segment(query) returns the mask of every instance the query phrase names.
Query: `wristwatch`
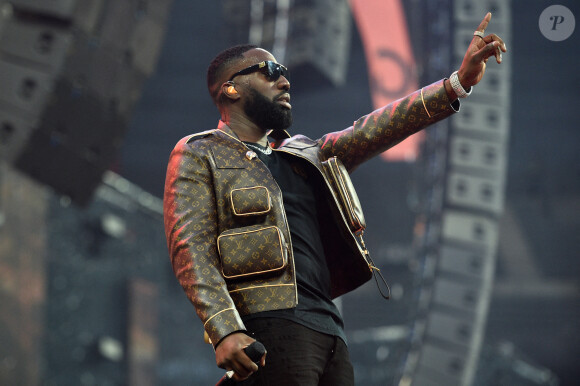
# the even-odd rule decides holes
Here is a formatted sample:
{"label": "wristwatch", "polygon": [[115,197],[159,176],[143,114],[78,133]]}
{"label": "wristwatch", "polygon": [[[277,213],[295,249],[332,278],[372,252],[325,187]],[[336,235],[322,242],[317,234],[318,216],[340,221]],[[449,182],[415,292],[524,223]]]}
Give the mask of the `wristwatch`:
{"label": "wristwatch", "polygon": [[454,71],[451,75],[449,79],[452,87],[454,91],[457,95],[460,98],[464,98],[471,94],[472,90],[473,92],[473,87],[469,87],[469,91],[466,91],[461,84],[458,78],[458,71]]}

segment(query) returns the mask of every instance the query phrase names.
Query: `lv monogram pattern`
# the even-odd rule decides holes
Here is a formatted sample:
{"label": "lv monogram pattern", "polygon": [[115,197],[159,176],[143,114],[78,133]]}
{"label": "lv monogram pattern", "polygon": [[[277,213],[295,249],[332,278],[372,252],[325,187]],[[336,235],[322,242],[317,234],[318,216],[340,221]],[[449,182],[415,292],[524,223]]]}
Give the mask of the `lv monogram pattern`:
{"label": "lv monogram pattern", "polygon": [[263,227],[260,225],[225,231],[218,238],[218,250],[222,264],[222,272],[225,278],[231,279],[269,274],[285,268],[287,261],[287,246],[283,239],[282,234],[278,228],[273,226],[269,227]]}
{"label": "lv monogram pattern", "polygon": [[366,223],[360,202],[350,178],[344,167],[336,157],[332,157],[322,163],[334,189],[337,196],[342,211],[345,215],[351,232],[357,235],[362,233],[366,227]]}
{"label": "lv monogram pattern", "polygon": [[[176,276],[196,310],[211,340],[215,344],[231,332],[245,329],[239,316],[274,309],[295,307],[297,300],[294,266],[290,237],[280,190],[266,166],[257,158],[246,157],[248,149],[223,122],[218,129],[186,137],[178,142],[170,157],[165,184],[164,209],[165,227],[171,261]],[[275,144],[278,149],[307,159],[320,170],[322,161],[336,155],[350,171],[363,162],[430,124],[451,115],[452,111],[441,81],[423,89],[424,102],[429,111],[427,115],[419,91],[357,120],[353,126],[338,132],[327,134],[317,141],[308,140],[304,137],[295,137]],[[260,229],[270,227],[279,231],[281,243],[286,246],[287,263],[273,274],[230,278],[224,278],[218,246],[218,236],[222,240],[229,234],[246,229]],[[367,266],[362,255],[356,253],[357,247],[344,249],[331,268],[333,295],[337,296],[354,288],[370,278]],[[241,272],[250,272],[248,265],[253,255],[261,247],[257,243],[245,253],[237,253],[235,259]],[[257,215],[265,205],[258,200],[265,199],[259,190],[268,192],[271,208]],[[272,258],[273,262],[261,263],[265,267],[276,267],[276,254],[269,255],[260,253],[260,257]],[[277,248],[267,243],[262,246],[271,251]],[[354,243],[354,237],[346,237],[344,243]],[[234,239],[228,241],[238,248]],[[250,197],[249,193],[256,193],[255,197]],[[344,234],[350,234],[345,227]]]}
{"label": "lv monogram pattern", "polygon": [[[419,90],[415,92],[355,121],[353,126],[341,131],[325,135],[319,141],[322,151],[322,158],[327,159],[333,156],[337,156],[345,166],[348,171],[352,171],[361,163],[385,151],[399,143],[406,138],[433,123],[443,119],[454,113],[449,101],[441,80],[423,88],[423,101]],[[423,104],[429,109],[429,115]]]}
{"label": "lv monogram pattern", "polygon": [[231,193],[232,208],[235,214],[239,216],[258,215],[267,213],[271,207],[271,203],[269,193],[267,187],[251,187],[247,188],[234,189]]}

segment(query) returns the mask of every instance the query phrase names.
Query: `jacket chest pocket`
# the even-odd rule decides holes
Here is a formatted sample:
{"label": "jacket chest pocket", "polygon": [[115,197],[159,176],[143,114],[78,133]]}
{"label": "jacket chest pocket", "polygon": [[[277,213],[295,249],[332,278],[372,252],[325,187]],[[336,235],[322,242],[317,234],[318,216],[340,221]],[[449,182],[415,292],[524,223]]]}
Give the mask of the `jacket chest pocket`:
{"label": "jacket chest pocket", "polygon": [[230,200],[233,214],[237,216],[243,216],[262,215],[268,213],[271,209],[272,205],[269,190],[264,186],[257,186],[252,187],[233,189],[230,194]]}
{"label": "jacket chest pocket", "polygon": [[283,270],[287,266],[288,258],[288,249],[282,233],[278,227],[274,226],[265,227],[261,226],[250,226],[224,231],[217,239],[218,252],[220,257],[222,273],[225,278],[232,279],[259,275],[263,275]]}
{"label": "jacket chest pocket", "polygon": [[323,168],[335,192],[340,207],[350,229],[356,235],[362,235],[366,227],[366,223],[361,205],[349,175],[346,169],[340,160],[336,157],[332,157],[327,160],[322,162]]}

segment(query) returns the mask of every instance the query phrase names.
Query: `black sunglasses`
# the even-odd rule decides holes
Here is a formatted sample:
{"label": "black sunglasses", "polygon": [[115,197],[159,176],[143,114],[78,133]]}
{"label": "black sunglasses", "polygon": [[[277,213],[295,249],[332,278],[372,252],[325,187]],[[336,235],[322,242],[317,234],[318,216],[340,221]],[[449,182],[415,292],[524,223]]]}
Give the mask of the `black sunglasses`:
{"label": "black sunglasses", "polygon": [[230,77],[229,81],[232,81],[236,76],[241,75],[249,74],[258,71],[262,73],[266,76],[269,81],[277,81],[281,75],[289,80],[289,73],[288,69],[284,66],[280,64],[276,63],[272,61],[264,61],[257,64],[248,67],[237,72]]}

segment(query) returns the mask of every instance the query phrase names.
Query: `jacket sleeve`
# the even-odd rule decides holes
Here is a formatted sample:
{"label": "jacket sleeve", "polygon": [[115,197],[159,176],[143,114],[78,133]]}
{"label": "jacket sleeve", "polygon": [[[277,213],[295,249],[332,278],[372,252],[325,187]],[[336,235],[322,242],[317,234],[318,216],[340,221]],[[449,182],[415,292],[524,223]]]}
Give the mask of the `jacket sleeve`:
{"label": "jacket sleeve", "polygon": [[376,110],[371,113],[360,118],[350,127],[344,130],[327,134],[318,141],[325,159],[336,155],[350,172],[363,162],[383,152],[399,143],[411,135],[436,122],[448,117],[459,109],[459,102],[450,103],[442,79],[390,104]]}
{"label": "jacket sleeve", "polygon": [[211,184],[212,180],[210,150],[203,140],[188,143],[188,138],[184,138],[176,146],[171,154],[167,171],[164,196],[164,216],[165,230],[170,257],[174,272],[189,299],[193,303],[206,332],[215,346],[230,333],[245,329],[228,291],[220,270],[220,266],[216,243],[218,229],[215,193]]}

